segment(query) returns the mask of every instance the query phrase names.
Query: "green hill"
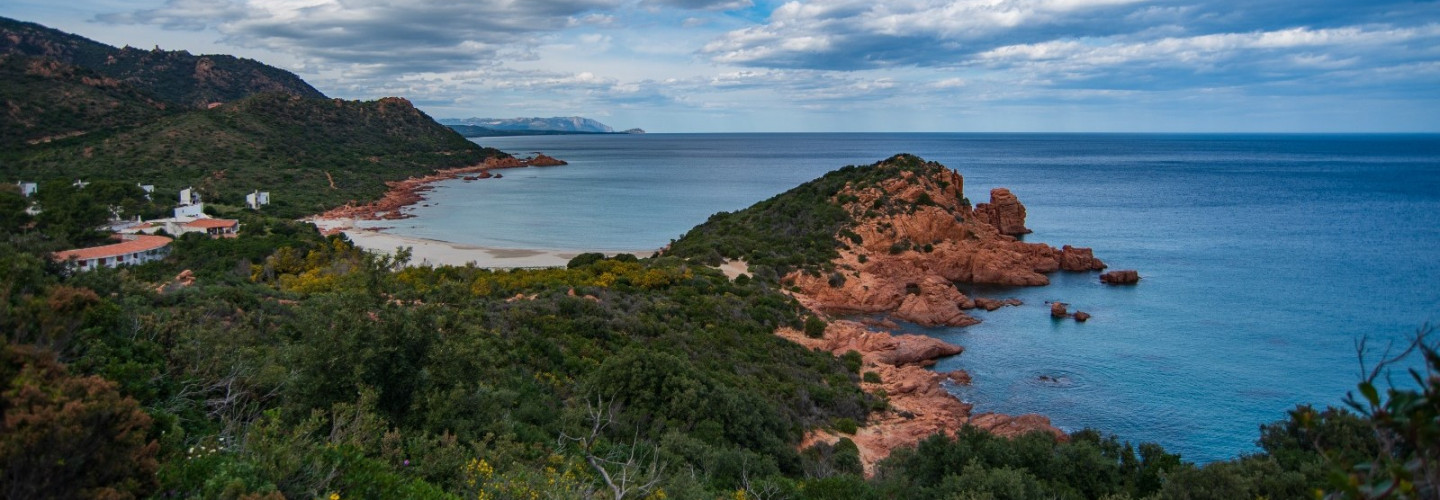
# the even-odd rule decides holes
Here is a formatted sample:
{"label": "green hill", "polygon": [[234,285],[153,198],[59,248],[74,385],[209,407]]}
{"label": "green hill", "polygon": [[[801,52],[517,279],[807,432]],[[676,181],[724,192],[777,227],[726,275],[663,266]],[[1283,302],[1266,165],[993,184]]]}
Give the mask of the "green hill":
{"label": "green hill", "polygon": [[386,191],[385,181],[430,173],[436,169],[472,165],[503,153],[476,145],[438,123],[400,97],[368,102],[329,99],[288,71],[229,56],[195,56],[183,51],[119,49],[35,24],[0,18],[0,106],[6,118],[0,126],[0,178],[7,182],[64,179],[113,180],[155,185],[164,196],[194,185],[209,203],[242,206],[245,194],[255,190],[270,191],[273,200],[265,213],[286,217],[304,216],[349,202],[375,199]]}
{"label": "green hill", "polygon": [[377,198],[387,190],[384,181],[429,173],[435,169],[471,165],[502,152],[477,146],[437,123],[402,98],[390,98],[367,102],[303,98],[280,94],[261,94],[209,110],[198,110],[167,116],[145,125],[30,146],[1,157],[5,177],[31,179],[66,178],[123,180],[155,185],[163,194],[194,185],[208,202],[241,206],[246,194],[257,189],[271,192],[272,204],[265,213],[293,218],[352,201]]}
{"label": "green hill", "polygon": [[89,70],[50,59],[15,55],[0,55],[0,80],[6,83],[0,87],[0,109],[4,109],[4,120],[0,120],[0,148],[15,148],[23,145],[82,135],[89,132],[149,121],[172,113],[166,104],[127,85]]}

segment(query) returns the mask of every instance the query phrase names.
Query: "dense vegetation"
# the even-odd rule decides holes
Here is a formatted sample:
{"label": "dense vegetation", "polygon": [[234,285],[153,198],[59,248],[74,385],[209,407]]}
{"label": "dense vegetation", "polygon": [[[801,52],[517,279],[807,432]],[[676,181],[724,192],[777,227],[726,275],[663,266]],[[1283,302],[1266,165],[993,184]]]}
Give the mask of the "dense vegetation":
{"label": "dense vegetation", "polygon": [[[913,155],[901,154],[871,165],[843,167],[740,211],[718,213],[670,244],[667,253],[715,265],[723,259],[745,259],[757,278],[773,281],[795,269],[817,272],[831,272],[831,260],[839,255],[837,249],[846,242],[836,237],[856,222],[853,216],[842,208],[846,201],[838,196],[846,188],[856,191],[877,185],[880,181],[909,172],[926,178],[943,171],[946,167],[934,162],[927,162]],[[872,208],[878,213],[909,209],[904,200],[883,198]]]}
{"label": "dense vegetation", "polygon": [[89,70],[48,59],[9,54],[0,54],[0,107],[6,110],[4,120],[0,120],[0,149],[22,148],[26,143],[65,138],[94,131],[112,130],[118,127],[153,120],[171,113],[165,104],[129,86]]}

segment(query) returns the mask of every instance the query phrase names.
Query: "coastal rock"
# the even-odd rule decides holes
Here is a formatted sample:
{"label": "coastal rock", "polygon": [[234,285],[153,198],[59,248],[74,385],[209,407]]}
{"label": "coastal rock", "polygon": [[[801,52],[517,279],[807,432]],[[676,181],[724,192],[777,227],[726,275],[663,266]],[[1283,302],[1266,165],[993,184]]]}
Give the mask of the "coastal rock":
{"label": "coastal rock", "polygon": [[1018,299],[1010,298],[1001,300],[977,297],[972,300],[976,307],[989,311],[993,311],[1005,306],[1018,306],[1024,303]]}
{"label": "coastal rock", "polygon": [[[839,355],[850,350],[860,352],[865,370],[877,373],[882,383],[865,385],[869,389],[886,391],[890,409],[871,414],[867,423],[853,434],[843,436],[856,444],[866,474],[874,474],[875,465],[896,449],[910,447],[937,433],[953,434],[968,422],[975,423],[970,415],[971,407],[945,390],[944,383],[970,384],[970,375],[962,370],[939,373],[921,367],[941,357],[957,354],[964,349],[928,337],[867,331],[862,324],[846,320],[831,321],[822,338],[813,339],[792,328],[780,328],[777,335],[812,349],[819,349]],[[1035,415],[1013,417],[987,413],[979,422],[1007,436],[1018,435],[1027,430],[1039,430],[1063,437],[1063,432],[1048,425],[1048,419]],[[807,433],[798,448],[804,449],[819,443],[836,443],[842,436],[832,431],[817,429]]]}
{"label": "coastal rock", "polygon": [[976,217],[996,228],[1002,234],[1013,236],[1017,236],[1031,233],[1032,231],[1025,227],[1026,210],[1015,195],[1005,188],[993,188],[990,193],[990,202],[980,204],[975,207],[975,213]]}
{"label": "coastal rock", "polygon": [[919,293],[907,294],[893,314],[896,318],[925,326],[968,326],[980,322],[960,310],[963,308],[974,308],[974,302],[957,290],[952,283],[938,276],[926,276],[917,287]]}
{"label": "coastal rock", "polygon": [[1052,318],[1064,318],[1069,316],[1067,309],[1068,304],[1059,302],[1052,302],[1050,314],[1051,314]]}
{"label": "coastal rock", "polygon": [[483,166],[487,169],[512,168],[520,168],[528,166],[527,163],[519,159],[512,157],[501,158],[495,157],[490,157],[485,160]]}
{"label": "coastal rock", "polygon": [[1004,437],[1016,437],[1033,432],[1043,432],[1051,434],[1058,440],[1064,440],[1068,437],[1061,431],[1053,426],[1048,418],[1042,415],[1034,414],[1029,414],[1014,416],[992,413],[983,413],[970,419],[969,424],[996,435]]}
{"label": "coastal rock", "polygon": [[1088,320],[1091,316],[1090,314],[1082,311],[1076,311],[1073,315],[1074,320],[1077,322],[1084,322]]}
{"label": "coastal rock", "polygon": [[530,166],[542,167],[555,166],[561,166],[568,165],[568,162],[561,160],[542,154],[537,154],[536,156],[526,161]]}
{"label": "coastal rock", "polygon": [[1136,284],[1140,279],[1137,270],[1118,270],[1104,273],[1100,277],[1100,281],[1107,284],[1120,285]]}
{"label": "coastal rock", "polygon": [[1059,263],[1060,269],[1068,271],[1084,271],[1101,270],[1107,267],[1103,262],[1093,256],[1093,250],[1088,248],[1073,247],[1069,245],[1063,245],[1059,259]]}

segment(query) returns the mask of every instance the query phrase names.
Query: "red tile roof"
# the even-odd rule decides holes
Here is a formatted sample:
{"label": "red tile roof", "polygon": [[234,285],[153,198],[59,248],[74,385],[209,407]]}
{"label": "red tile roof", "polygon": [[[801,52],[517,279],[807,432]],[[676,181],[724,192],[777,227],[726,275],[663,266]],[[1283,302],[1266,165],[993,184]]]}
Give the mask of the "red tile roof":
{"label": "red tile roof", "polygon": [[148,235],[134,235],[123,241],[115,244],[57,252],[53,255],[57,261],[65,261],[72,257],[82,261],[105,257],[111,257],[157,249],[167,245],[173,240],[167,237]]}
{"label": "red tile roof", "polygon": [[238,225],[238,220],[220,219],[197,219],[192,221],[185,223],[185,227],[210,229],[215,228],[232,228]]}

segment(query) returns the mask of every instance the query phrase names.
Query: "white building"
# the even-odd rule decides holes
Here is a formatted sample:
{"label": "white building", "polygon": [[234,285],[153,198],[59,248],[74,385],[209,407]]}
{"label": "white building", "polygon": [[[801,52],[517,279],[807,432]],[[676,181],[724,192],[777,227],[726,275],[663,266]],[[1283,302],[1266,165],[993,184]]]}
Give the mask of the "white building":
{"label": "white building", "polygon": [[137,234],[116,234],[121,241],[115,244],[56,252],[53,256],[57,261],[68,262],[71,269],[85,271],[96,269],[100,267],[116,267],[124,265],[135,265],[162,259],[169,254],[171,238],[161,236]]}
{"label": "white building", "polygon": [[37,192],[38,188],[37,183],[31,182],[26,182],[22,181],[17,183],[21,192],[24,197],[29,197],[33,195]]}
{"label": "white building", "polygon": [[246,203],[249,208],[258,210],[262,206],[270,204],[269,192],[259,192],[258,190],[246,196]]}
{"label": "white building", "polygon": [[148,201],[152,200],[151,196],[155,189],[154,185],[141,185],[137,183],[137,184],[145,193],[145,197]]}

